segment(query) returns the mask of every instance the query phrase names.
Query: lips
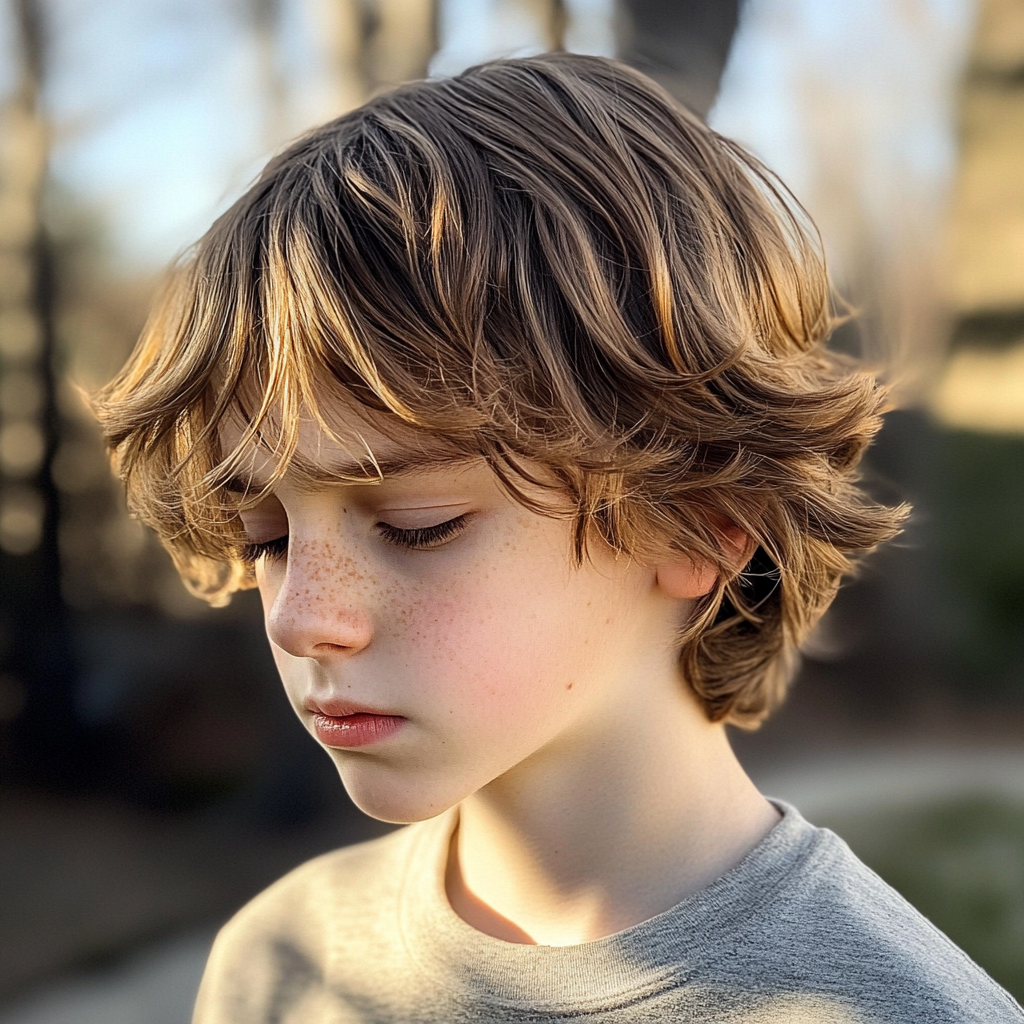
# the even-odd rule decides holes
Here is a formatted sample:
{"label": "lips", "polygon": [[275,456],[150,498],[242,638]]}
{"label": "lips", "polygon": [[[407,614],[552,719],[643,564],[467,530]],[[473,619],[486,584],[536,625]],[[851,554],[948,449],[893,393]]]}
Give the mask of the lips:
{"label": "lips", "polygon": [[365,747],[382,741],[401,729],[407,720],[402,716],[388,714],[380,710],[342,700],[329,699],[321,701],[307,701],[304,706],[312,715],[313,728],[322,745],[334,748],[352,748]]}

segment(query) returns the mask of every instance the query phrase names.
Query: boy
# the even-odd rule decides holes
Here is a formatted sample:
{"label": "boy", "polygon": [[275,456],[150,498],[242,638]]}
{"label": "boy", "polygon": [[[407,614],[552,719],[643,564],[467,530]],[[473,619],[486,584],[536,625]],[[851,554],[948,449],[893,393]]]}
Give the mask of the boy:
{"label": "boy", "polygon": [[799,210],[765,169],[622,64],[593,57],[552,55],[483,65],[451,80],[414,83],[382,97],[295,142],[207,234],[160,303],[134,357],[96,402],[133,508],[159,531],[189,586],[216,604],[240,587],[258,585],[274,654],[295,712],[332,757],[353,800],[368,814],[410,827],[305,864],[257,898],[224,928],[213,950],[195,1011],[197,1023],[506,1021],[995,1022],[1024,1020],[1013,1000],[849,853],[843,842],[757,792],[730,751],[724,725],[755,726],[781,701],[796,650],[859,555],[896,533],[903,511],[869,503],[856,487],[856,462],[879,423],[881,395],[873,380],[826,352],[830,295],[815,238]]}

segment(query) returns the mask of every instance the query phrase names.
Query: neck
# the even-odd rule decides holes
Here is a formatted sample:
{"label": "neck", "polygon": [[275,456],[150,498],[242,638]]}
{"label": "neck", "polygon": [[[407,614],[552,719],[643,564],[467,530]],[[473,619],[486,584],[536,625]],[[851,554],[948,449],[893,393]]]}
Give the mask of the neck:
{"label": "neck", "polygon": [[714,881],[752,849],[779,819],[776,810],[761,797],[735,758],[722,726],[708,722],[694,700],[677,686],[659,707],[646,706],[633,722],[628,708],[611,717],[613,724],[576,738],[571,749],[541,751],[462,802],[446,877],[449,898],[458,915],[482,932],[510,941],[563,946],[600,938],[651,918]]}

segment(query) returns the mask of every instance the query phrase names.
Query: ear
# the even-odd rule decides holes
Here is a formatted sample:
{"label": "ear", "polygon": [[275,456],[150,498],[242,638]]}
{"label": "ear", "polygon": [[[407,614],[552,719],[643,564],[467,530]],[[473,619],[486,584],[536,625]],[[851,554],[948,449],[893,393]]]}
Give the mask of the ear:
{"label": "ear", "polygon": [[[712,562],[698,556],[680,555],[679,557],[656,565],[657,584],[669,596],[680,599],[694,600],[709,594],[718,580],[718,570]],[[720,545],[727,561],[739,572],[753,554],[753,541],[746,532],[730,521],[722,520],[715,523]]]}
{"label": "ear", "polygon": [[714,565],[705,558],[682,556],[669,562],[660,563],[656,568],[657,585],[668,596],[679,599],[694,600],[704,596],[712,590],[719,576]]}

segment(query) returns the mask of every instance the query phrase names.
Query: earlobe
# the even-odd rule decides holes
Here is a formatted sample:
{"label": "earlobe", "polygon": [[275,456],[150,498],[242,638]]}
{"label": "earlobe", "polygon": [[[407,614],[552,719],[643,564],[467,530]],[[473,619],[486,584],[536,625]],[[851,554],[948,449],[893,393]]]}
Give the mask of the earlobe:
{"label": "earlobe", "polygon": [[681,556],[679,559],[660,564],[656,567],[657,583],[661,590],[671,597],[679,599],[694,600],[704,596],[712,590],[718,578],[718,573],[714,565],[706,559]]}

